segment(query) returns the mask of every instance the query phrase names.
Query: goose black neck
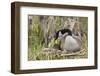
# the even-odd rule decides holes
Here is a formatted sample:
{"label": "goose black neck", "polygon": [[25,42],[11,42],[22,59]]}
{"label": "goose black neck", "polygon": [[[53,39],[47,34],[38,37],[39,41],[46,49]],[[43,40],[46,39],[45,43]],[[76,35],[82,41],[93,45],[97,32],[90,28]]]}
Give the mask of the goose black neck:
{"label": "goose black neck", "polygon": [[55,38],[56,40],[59,36],[59,32],[61,32],[61,34],[69,33],[67,34],[71,36],[72,36],[72,33],[70,29],[60,29],[62,30],[58,30],[56,33],[56,37]]}

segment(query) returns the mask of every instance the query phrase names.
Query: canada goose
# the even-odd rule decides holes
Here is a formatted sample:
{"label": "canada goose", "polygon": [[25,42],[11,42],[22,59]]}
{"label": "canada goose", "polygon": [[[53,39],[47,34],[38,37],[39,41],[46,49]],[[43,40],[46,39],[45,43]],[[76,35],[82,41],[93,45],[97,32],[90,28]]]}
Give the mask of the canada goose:
{"label": "canada goose", "polygon": [[[72,33],[69,29],[63,29],[58,31],[56,37],[57,35],[56,39],[59,39],[61,41],[60,46],[61,50],[69,52],[75,52],[80,50],[81,48],[81,36],[79,35],[77,36],[73,34]],[[66,30],[66,31],[65,32],[65,30]]]}

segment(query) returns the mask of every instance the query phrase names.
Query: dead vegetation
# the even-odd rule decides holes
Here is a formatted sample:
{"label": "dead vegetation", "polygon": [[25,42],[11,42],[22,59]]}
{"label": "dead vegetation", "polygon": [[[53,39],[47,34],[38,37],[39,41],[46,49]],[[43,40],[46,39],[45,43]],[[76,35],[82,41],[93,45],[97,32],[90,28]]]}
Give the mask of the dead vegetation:
{"label": "dead vegetation", "polygon": [[[73,17],[75,19],[72,19],[72,17],[67,17],[53,16],[29,16],[29,22],[28,26],[29,24],[28,35],[28,58],[29,62],[31,60],[48,60],[63,59],[74,59],[87,58],[88,56],[88,41],[87,30],[88,32],[87,28],[88,24],[87,26],[88,19],[85,17]],[[73,30],[75,34],[78,31],[82,33],[82,41],[81,50],[77,52],[69,52],[65,51],[67,52],[57,49],[53,48],[55,42],[53,41],[54,33],[58,30],[63,28],[68,28],[72,29],[72,32]],[[67,25],[69,25],[70,23],[71,27]]]}

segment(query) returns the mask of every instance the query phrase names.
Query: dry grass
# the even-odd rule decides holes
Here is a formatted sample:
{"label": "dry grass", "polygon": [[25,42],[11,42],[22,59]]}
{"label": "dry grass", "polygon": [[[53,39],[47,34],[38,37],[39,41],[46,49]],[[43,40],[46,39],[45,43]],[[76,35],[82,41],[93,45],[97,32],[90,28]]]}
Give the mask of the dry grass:
{"label": "dry grass", "polygon": [[42,51],[42,49],[39,51],[32,51],[30,48],[28,52],[29,53],[28,58],[29,62],[31,60],[51,60],[64,59],[74,59],[87,58],[88,56],[88,49],[87,51],[88,48],[87,43],[87,39],[85,35],[84,35],[82,39],[82,43],[81,50],[77,52],[71,53],[63,52],[63,51],[51,48],[46,48],[45,50],[43,49]]}
{"label": "dry grass", "polygon": [[[80,21],[80,23],[81,27],[80,27],[83,33],[84,31],[85,33],[82,37],[82,41],[81,50],[77,52],[72,53],[64,52],[63,51],[48,47],[48,49],[44,50],[45,49],[45,45],[43,44],[41,44],[43,40],[43,35],[41,29],[40,31],[40,26],[39,17],[37,16],[35,17],[34,15],[35,19],[34,17],[32,21],[32,25],[29,25],[28,38],[28,59],[29,61],[38,60],[50,60],[65,59],[77,59],[84,58],[88,58],[88,45],[87,30],[88,32],[87,28],[88,30],[87,25],[87,20],[88,22],[87,18],[82,18],[81,16]],[[58,25],[61,25],[60,16],[57,20],[56,24],[58,28]],[[33,26],[35,27],[32,27]]]}

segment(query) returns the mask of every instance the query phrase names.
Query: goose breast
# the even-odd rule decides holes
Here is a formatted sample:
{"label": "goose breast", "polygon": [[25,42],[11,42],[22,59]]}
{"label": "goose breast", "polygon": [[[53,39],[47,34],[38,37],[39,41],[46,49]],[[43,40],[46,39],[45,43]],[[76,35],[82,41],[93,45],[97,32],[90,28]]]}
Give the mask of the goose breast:
{"label": "goose breast", "polygon": [[72,52],[80,50],[80,43],[76,40],[78,39],[76,39],[71,36],[67,36],[65,39],[64,48],[66,50]]}

